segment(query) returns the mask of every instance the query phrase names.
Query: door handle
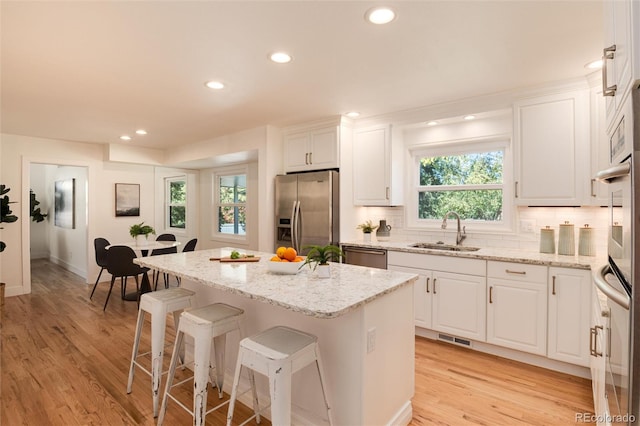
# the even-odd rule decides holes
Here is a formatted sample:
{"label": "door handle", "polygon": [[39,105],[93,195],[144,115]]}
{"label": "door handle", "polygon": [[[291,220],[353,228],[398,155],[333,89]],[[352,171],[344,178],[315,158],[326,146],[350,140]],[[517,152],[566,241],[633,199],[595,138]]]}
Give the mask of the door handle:
{"label": "door handle", "polygon": [[552,276],[552,295],[556,295],[556,276]]}
{"label": "door handle", "polygon": [[305,165],[309,165],[309,153],[305,153]]}
{"label": "door handle", "polygon": [[594,189],[594,185],[597,179],[593,178],[591,180],[591,195],[592,197],[596,197],[596,194]]}
{"label": "door handle", "polygon": [[591,356],[598,357],[602,357],[603,353],[597,351],[597,343],[598,329],[603,330],[603,326],[597,326],[590,328],[590,352]]}
{"label": "door handle", "polygon": [[312,152],[308,153],[309,163],[310,165],[313,164],[312,159],[312,153],[310,153]]}
{"label": "door handle", "polygon": [[518,181],[516,181],[515,184],[515,195],[514,193],[515,198],[518,198]]}
{"label": "door handle", "polygon": [[434,278],[433,283],[433,294],[436,294],[436,280],[438,279]]}
{"label": "door handle", "polygon": [[426,278],[426,293],[430,293],[429,288],[429,284],[430,278]]}
{"label": "door handle", "polygon": [[490,286],[489,289],[489,303],[491,304],[493,303],[492,298],[492,288],[494,287]]}
{"label": "door handle", "polygon": [[617,88],[617,85],[608,86],[607,75],[607,60],[614,60],[616,50],[616,46],[615,44],[611,46],[603,49],[603,58],[602,74],[603,96],[615,96]]}

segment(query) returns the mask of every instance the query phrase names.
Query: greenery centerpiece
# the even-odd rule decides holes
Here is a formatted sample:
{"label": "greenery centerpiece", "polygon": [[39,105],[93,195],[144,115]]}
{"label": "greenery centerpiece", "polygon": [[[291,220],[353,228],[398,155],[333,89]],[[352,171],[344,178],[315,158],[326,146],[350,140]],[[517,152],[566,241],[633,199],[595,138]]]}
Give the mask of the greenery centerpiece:
{"label": "greenery centerpiece", "polygon": [[[137,244],[145,243],[148,238],[148,234],[155,234],[154,228],[148,225],[144,225],[144,222],[140,222],[142,223],[132,225],[130,228],[130,235],[135,239]],[[144,241],[141,241],[140,236],[144,236]]]}
{"label": "greenery centerpiece", "polygon": [[36,194],[30,189],[30,215],[33,221],[38,223],[44,221],[48,214],[42,214],[40,207],[36,207],[41,203],[36,199]]}
{"label": "greenery centerpiece", "polygon": [[308,265],[314,272],[318,267],[318,275],[322,277],[330,277],[329,262],[332,261],[340,262],[344,254],[339,247],[332,245],[321,246],[319,245],[304,246],[303,249],[309,249],[304,262],[301,266]]}
{"label": "greenery centerpiece", "polygon": [[[12,210],[10,208],[10,204],[15,202],[12,202],[7,194],[11,190],[4,185],[5,184],[0,184],[0,200],[1,204],[0,217],[0,223],[12,223],[17,221],[18,217],[12,214]],[[6,244],[2,241],[0,241],[0,252],[4,251]]]}

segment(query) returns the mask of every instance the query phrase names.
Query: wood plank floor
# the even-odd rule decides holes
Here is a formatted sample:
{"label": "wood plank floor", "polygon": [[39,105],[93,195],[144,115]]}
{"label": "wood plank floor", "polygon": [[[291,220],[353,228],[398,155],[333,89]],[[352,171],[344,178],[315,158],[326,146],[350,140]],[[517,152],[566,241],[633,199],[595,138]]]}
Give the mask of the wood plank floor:
{"label": "wood plank floor", "polygon": [[[126,395],[126,384],[137,309],[135,303],[122,301],[116,288],[105,313],[101,310],[108,288],[107,284],[99,285],[93,301],[88,300],[92,286],[86,286],[79,277],[47,261],[37,259],[32,266],[32,295],[6,298],[2,321],[2,344],[0,421],[3,426],[24,425],[153,425],[149,378],[137,373],[132,394]],[[575,424],[576,413],[592,412],[590,381],[511,361],[443,343],[416,337],[416,392],[413,402],[414,417],[411,425],[554,425]],[[175,405],[170,405],[166,419],[166,425],[186,425],[191,423],[190,416]],[[207,425],[223,425],[226,411],[207,415]],[[239,406],[234,420],[236,424],[249,417],[250,411],[247,407]],[[215,392],[209,392],[209,407],[218,400]],[[187,405],[192,405],[186,389],[181,395]],[[170,327],[167,338],[173,339],[174,332]],[[148,339],[143,338],[142,345],[149,345]]]}

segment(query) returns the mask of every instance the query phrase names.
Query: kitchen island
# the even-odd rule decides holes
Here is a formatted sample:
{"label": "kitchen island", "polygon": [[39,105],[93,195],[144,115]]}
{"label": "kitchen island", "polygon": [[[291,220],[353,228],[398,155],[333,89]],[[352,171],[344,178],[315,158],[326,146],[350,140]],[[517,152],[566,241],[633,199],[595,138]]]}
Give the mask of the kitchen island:
{"label": "kitchen island", "polygon": [[[413,285],[417,275],[348,265],[332,264],[331,278],[320,278],[306,266],[295,275],[278,275],[267,271],[271,253],[246,252],[261,257],[260,262],[223,263],[209,259],[229,256],[233,248],[224,248],[135,259],[137,264],[181,277],[183,286],[197,292],[197,307],[220,301],[245,309],[245,331],[249,335],[276,325],[287,325],[318,336],[326,377],[334,425],[404,425],[410,422],[412,414],[411,399],[414,392],[414,352]],[[326,414],[315,368],[308,367],[293,375],[292,420],[294,424],[326,424]],[[229,394],[239,341],[238,336],[228,335],[224,390]],[[256,379],[262,408],[269,402],[267,379],[258,375]],[[250,406],[250,400],[239,398]]]}

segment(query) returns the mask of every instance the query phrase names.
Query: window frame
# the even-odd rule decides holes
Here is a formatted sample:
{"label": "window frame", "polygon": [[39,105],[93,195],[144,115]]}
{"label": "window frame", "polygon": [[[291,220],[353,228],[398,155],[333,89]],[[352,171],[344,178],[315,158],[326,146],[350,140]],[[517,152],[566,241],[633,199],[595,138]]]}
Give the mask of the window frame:
{"label": "window frame", "polygon": [[[215,171],[212,175],[212,208],[211,237],[216,240],[224,240],[236,242],[246,242],[249,231],[247,218],[245,214],[245,231],[244,235],[224,233],[218,231],[219,215],[219,208],[222,206],[232,206],[245,207],[245,213],[249,203],[249,169],[247,165],[243,167],[226,168]],[[246,182],[246,199],[244,203],[220,203],[220,180],[222,177],[235,176],[244,175]]]}
{"label": "window frame", "polygon": [[[463,224],[471,231],[514,232],[514,203],[512,187],[509,183],[513,181],[513,163],[511,151],[511,137],[507,135],[497,135],[492,137],[447,141],[413,146],[409,150],[410,165],[407,169],[408,177],[407,201],[406,217],[408,228],[414,230],[441,230],[442,219],[418,219],[418,203],[419,193],[424,191],[428,186],[420,185],[420,159],[425,157],[448,156],[503,150],[503,179],[502,184],[463,185],[465,190],[484,189],[502,189],[502,220],[493,222],[481,220],[463,220]],[[446,190],[448,186],[453,189],[461,186],[452,185],[439,187],[439,190]]]}
{"label": "window frame", "polygon": [[[185,173],[184,175],[174,176],[164,178],[165,199],[164,214],[164,224],[166,229],[178,234],[187,234],[189,228],[188,211],[189,198],[188,187],[188,177]],[[185,209],[185,228],[171,227],[170,210],[173,206],[184,207]],[[180,203],[171,203],[171,182],[184,182],[186,190],[185,193],[185,200],[184,204]]]}

